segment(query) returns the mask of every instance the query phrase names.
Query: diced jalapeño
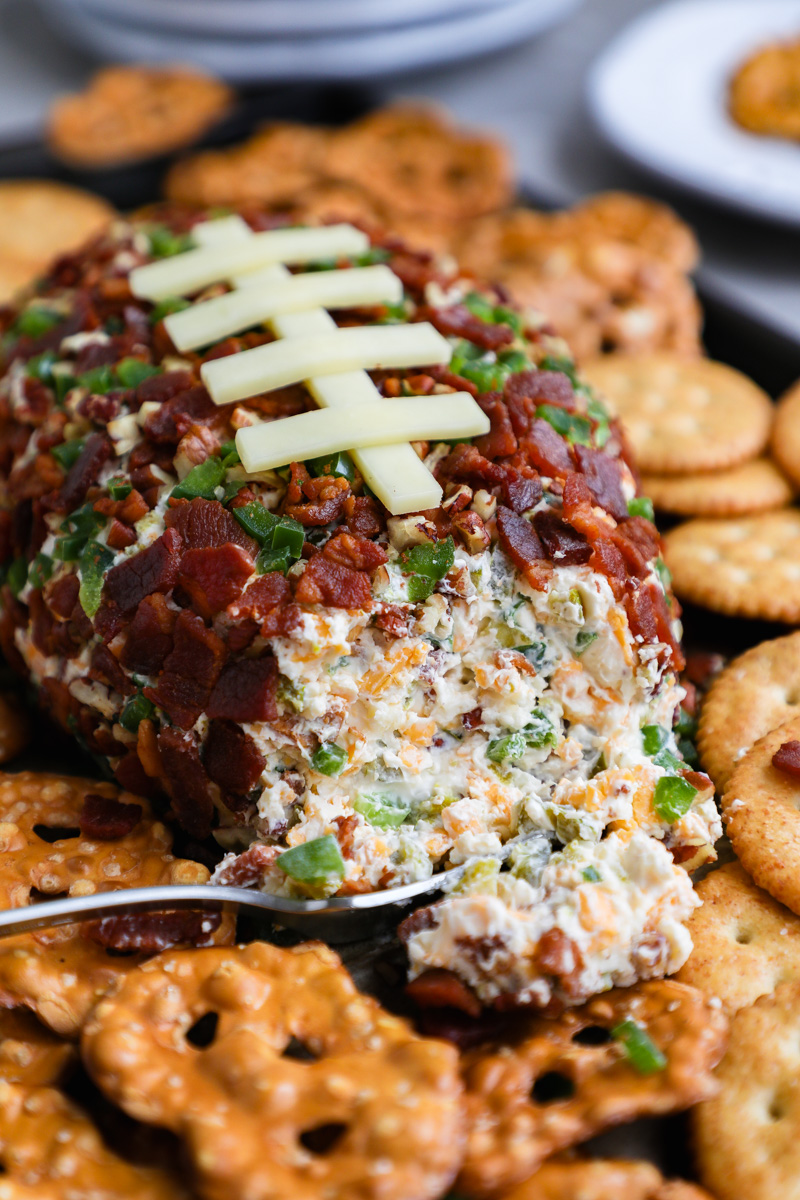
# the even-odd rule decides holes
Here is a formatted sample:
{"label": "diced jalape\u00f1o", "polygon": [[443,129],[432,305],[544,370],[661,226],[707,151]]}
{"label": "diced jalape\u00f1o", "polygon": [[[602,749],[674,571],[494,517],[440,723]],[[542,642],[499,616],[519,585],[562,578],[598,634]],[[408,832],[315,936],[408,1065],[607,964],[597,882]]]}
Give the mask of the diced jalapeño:
{"label": "diced jalape\u00f1o", "polygon": [[661,819],[670,824],[674,823],[688,812],[697,793],[697,789],[680,776],[665,776],[657,781],[654,791],[654,808]]}
{"label": "diced jalape\u00f1o", "polygon": [[347,751],[334,743],[320,745],[311,758],[311,765],[315,771],[328,776],[336,776],[340,774],[347,762]]}
{"label": "diced jalape\u00f1o", "polygon": [[345,872],[345,866],[338,843],[332,835],[328,834],[293,847],[279,855],[276,860],[278,866],[291,878],[311,888],[321,888],[343,879]]}
{"label": "diced jalape\u00f1o", "polygon": [[119,362],[115,369],[117,379],[124,388],[136,388],[146,379],[161,373],[160,368],[133,357],[126,357]]}
{"label": "diced jalape\u00f1o", "polygon": [[353,809],[362,815],[373,826],[384,829],[395,828],[403,824],[409,812],[410,805],[401,798],[396,796],[377,793],[361,793],[353,802]]}
{"label": "diced jalape\u00f1o", "polygon": [[611,1030],[612,1037],[621,1044],[626,1056],[635,1070],[642,1075],[649,1075],[664,1070],[667,1065],[667,1058],[652,1040],[644,1028],[631,1018],[627,1018]]}
{"label": "diced jalape\u00f1o", "polygon": [[209,500],[214,500],[216,489],[222,483],[225,473],[222,461],[218,456],[211,456],[191,469],[182,481],[173,490],[171,494],[175,499],[180,498],[193,499],[199,497]]}
{"label": "diced jalape\u00f1o", "polygon": [[128,700],[120,713],[119,722],[123,728],[132,733],[136,733],[142,720],[151,718],[155,712],[155,705],[140,692]]}

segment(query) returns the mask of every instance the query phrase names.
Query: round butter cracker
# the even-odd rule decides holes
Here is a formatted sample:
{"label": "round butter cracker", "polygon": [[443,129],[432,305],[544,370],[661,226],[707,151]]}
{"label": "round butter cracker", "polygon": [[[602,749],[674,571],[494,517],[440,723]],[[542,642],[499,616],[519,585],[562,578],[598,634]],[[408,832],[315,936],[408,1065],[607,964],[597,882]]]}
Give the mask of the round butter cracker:
{"label": "round butter cracker", "polygon": [[800,919],[755,885],[738,862],[731,862],[711,872],[698,884],[697,893],[703,904],[691,916],[687,924],[695,948],[676,978],[698,989],[708,996],[719,998],[727,1012],[732,1013],[750,1005],[761,995],[772,993],[780,983],[800,980]]}
{"label": "round butter cracker", "polygon": [[721,1088],[716,1096],[693,1109],[692,1120],[696,1155],[701,1181],[718,1200],[800,1200],[800,983],[786,983],[773,995],[760,997],[752,1007],[741,1009],[732,1020],[728,1053],[715,1072]]}
{"label": "round butter cracker", "polygon": [[673,586],[679,598],[724,614],[797,624],[800,620],[800,512],[792,508],[746,517],[691,520],[667,533],[664,539],[664,558],[672,574]]}
{"label": "round butter cracker", "polygon": [[800,713],[800,631],[781,638],[766,641],[748,650],[730,663],[711,684],[700,711],[697,744],[703,766],[714,781],[720,793],[724,790],[734,768],[756,741]]}
{"label": "round butter cracker", "polygon": [[583,375],[603,394],[623,422],[642,471],[655,474],[679,474],[728,468],[761,454],[769,439],[774,408],[767,394],[743,374],[723,364],[705,359],[682,358],[663,353],[639,356],[609,355],[591,360],[583,365]]}
{"label": "round butter cracker", "polygon": [[772,766],[772,758],[784,743],[800,739],[800,717],[795,717],[757,742],[732,773],[721,802],[728,835],[743,867],[758,885],[795,913],[800,913],[800,780]]}
{"label": "round butter cracker", "polygon": [[800,488],[800,381],[791,387],[778,401],[771,443],[771,452],[776,461],[789,478],[796,486]]}
{"label": "round butter cracker", "polygon": [[788,480],[770,459],[758,458],[725,470],[677,475],[643,475],[642,480],[642,492],[650,497],[658,511],[683,516],[723,516],[754,513],[783,507],[791,501],[795,490]]}

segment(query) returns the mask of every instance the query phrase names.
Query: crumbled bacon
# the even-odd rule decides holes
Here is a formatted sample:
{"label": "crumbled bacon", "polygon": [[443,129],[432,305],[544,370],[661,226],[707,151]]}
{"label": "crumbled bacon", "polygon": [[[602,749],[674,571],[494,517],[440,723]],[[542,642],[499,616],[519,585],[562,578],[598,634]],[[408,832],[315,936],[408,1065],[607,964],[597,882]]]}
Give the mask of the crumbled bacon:
{"label": "crumbled bacon", "polygon": [[528,461],[544,475],[554,478],[565,477],[575,470],[569,446],[562,436],[543,418],[534,418],[531,423],[530,430],[520,441],[520,448]]}
{"label": "crumbled bacon", "polygon": [[459,1010],[474,1018],[480,1016],[482,1008],[480,1001],[461,979],[452,971],[440,968],[432,968],[425,971],[406,986],[406,993],[413,1002],[423,1008],[450,1008]]}
{"label": "crumbled bacon", "polygon": [[542,496],[542,484],[539,476],[526,477],[515,471],[501,483],[501,494],[505,505],[517,513],[522,513],[533,507]]}
{"label": "crumbled bacon", "polygon": [[[288,635],[296,628],[300,620],[300,611],[297,605],[291,603],[291,584],[279,571],[273,571],[259,577],[251,583],[236,601],[228,607],[227,614],[234,621],[255,621],[253,633],[257,631],[260,624],[261,634],[265,638]],[[234,648],[229,634],[229,645]]]}
{"label": "crumbled bacon", "polygon": [[476,438],[474,444],[483,456],[490,459],[511,456],[517,449],[517,439],[514,432],[507,407],[499,393],[490,393],[481,397],[479,401],[480,406],[489,418],[491,427],[489,433]]}
{"label": "crumbled bacon", "polygon": [[157,675],[172,649],[172,636],[177,614],[174,608],[170,607],[164,595],[156,593],[141,600],[126,634],[126,639],[120,655],[120,662],[127,670],[144,675]]}
{"label": "crumbled bacon", "polygon": [[353,533],[372,538],[381,533],[385,527],[385,522],[374,499],[369,496],[354,496],[350,495],[345,501],[343,510],[346,523],[349,530]]}
{"label": "crumbled bacon", "polygon": [[125,615],[135,610],[145,597],[155,592],[167,593],[174,586],[178,573],[182,540],[180,534],[174,529],[167,529],[164,534],[145,549],[120,563],[109,572],[105,580],[104,599]]}
{"label": "crumbled bacon", "polygon": [[274,720],[277,715],[276,697],[278,670],[276,660],[270,654],[257,658],[245,658],[229,662],[222,671],[205,708],[210,719],[226,719],[243,723]]}
{"label": "crumbled bacon", "polygon": [[211,943],[212,935],[220,926],[222,915],[218,912],[169,911],[165,912],[130,914],[104,918],[84,925],[82,932],[89,939],[104,948],[126,953],[156,954],[178,945],[204,946]]}
{"label": "crumbled bacon", "polygon": [[207,705],[213,689],[218,681],[226,653],[224,643],[212,630],[208,629],[200,617],[187,609],[180,612],[175,622],[173,648],[167,657],[155,687],[145,689],[146,697],[167,712],[172,720],[182,729],[190,729]]}
{"label": "crumbled bacon", "polygon": [[71,573],[47,584],[45,590],[45,601],[50,609],[56,616],[65,621],[69,619],[78,600],[80,582],[77,574]]}
{"label": "crumbled bacon", "polygon": [[532,586],[541,590],[543,580],[542,563],[546,558],[545,550],[540,539],[530,522],[510,509],[500,505],[497,511],[497,528],[501,546],[516,567],[525,574]]}
{"label": "crumbled bacon", "polygon": [[370,578],[365,572],[347,567],[322,554],[317,554],[308,563],[296,586],[295,597],[300,604],[316,604],[349,609],[369,609],[372,597]]}
{"label": "crumbled bacon", "polygon": [[254,558],[258,552],[258,545],[245,531],[235,517],[216,500],[211,501],[198,497],[190,501],[184,500],[173,501],[166,512],[165,521],[167,527],[179,531],[185,550],[220,547],[230,542],[238,545]]}
{"label": "crumbled bacon", "polygon": [[463,338],[488,351],[497,351],[514,342],[514,332],[509,325],[489,323],[472,313],[465,305],[457,304],[446,307],[431,307],[422,309],[418,314],[419,318],[429,321],[443,336]]}
{"label": "crumbled bacon", "polygon": [[482,707],[477,707],[462,715],[462,723],[465,729],[472,730],[481,727],[483,722],[482,717]]}
{"label": "crumbled bacon", "polygon": [[149,377],[140,383],[136,390],[136,400],[139,405],[148,402],[162,404],[166,403],[181,392],[185,392],[192,387],[195,381],[191,372],[186,370],[176,370],[167,372]]}
{"label": "crumbled bacon", "polygon": [[59,508],[65,512],[71,512],[82,503],[90,486],[96,483],[102,468],[114,455],[113,443],[104,433],[96,432],[88,436],[77,459],[71,467],[61,487],[59,497]]}
{"label": "crumbled bacon", "polygon": [[204,763],[207,774],[225,793],[230,792],[240,795],[246,795],[256,786],[267,763],[251,738],[236,724],[229,720],[216,719],[211,721],[204,749]]}
{"label": "crumbled bacon", "polygon": [[353,855],[355,832],[359,824],[359,819],[354,813],[347,816],[338,816],[332,820],[337,829],[337,838],[343,859],[350,859]]}
{"label": "crumbled bacon", "polygon": [[356,570],[372,572],[389,560],[384,548],[375,542],[357,534],[339,531],[326,544],[323,551],[324,555],[340,565]]}
{"label": "crumbled bacon", "polygon": [[593,542],[592,551],[592,556],[589,561],[591,569],[605,576],[608,580],[616,600],[620,600],[627,589],[629,577],[624,557],[612,541],[606,538],[601,538]]}
{"label": "crumbled bacon", "polygon": [[137,541],[137,535],[135,530],[130,526],[120,521],[114,516],[109,529],[106,540],[108,546],[115,550],[122,550],[133,544]]}
{"label": "crumbled bacon", "polygon": [[160,444],[177,445],[193,426],[209,425],[220,421],[220,410],[213,402],[203,386],[198,385],[181,392],[164,402],[159,409],[149,413],[143,427],[146,436],[152,441]]}
{"label": "crumbled bacon", "polygon": [[214,883],[225,886],[249,887],[260,882],[264,874],[274,863],[280,851],[277,846],[268,846],[262,843],[254,843],[248,849],[237,856],[231,862],[221,864],[214,874]]}
{"label": "crumbled bacon", "polygon": [[622,468],[619,461],[600,451],[580,445],[576,445],[574,451],[579,469],[582,473],[595,502],[618,521],[626,520],[628,516],[627,504],[622,487]]}
{"label": "crumbled bacon", "polygon": [[226,608],[238,598],[255,568],[254,560],[243,548],[233,543],[227,543],[219,547],[188,550],[181,560],[177,583],[191,598],[194,609],[207,619]]}
{"label": "crumbled bacon", "polygon": [[117,840],[130,834],[142,818],[142,807],[134,803],[127,803],[95,793],[89,793],[85,796],[78,821],[81,833],[86,838],[99,841]]}
{"label": "crumbled bacon", "polygon": [[342,477],[322,476],[316,479],[308,479],[303,486],[303,494],[309,498],[306,502],[286,504],[285,513],[305,526],[323,526],[335,521],[341,516],[346,499],[350,496],[350,486],[347,480]]}
{"label": "crumbled bacon", "polygon": [[585,564],[591,556],[592,550],[587,540],[553,510],[537,512],[533,520],[534,528],[545,548],[548,558],[557,566]]}
{"label": "crumbled bacon", "polygon": [[540,404],[553,404],[573,411],[576,406],[575,395],[572,384],[567,376],[559,371],[531,369],[512,373],[506,381],[504,388],[504,397],[520,411],[519,401],[527,401],[529,406],[528,411],[532,413],[533,409]]}
{"label": "crumbled bacon", "polygon": [[147,775],[136,751],[129,751],[118,760],[114,768],[114,775],[119,785],[126,791],[151,798],[157,798],[159,791],[157,783]]}
{"label": "crumbled bacon", "polygon": [[411,631],[410,621],[412,615],[408,609],[396,604],[382,603],[375,619],[375,624],[380,628],[394,637],[408,637]]}
{"label": "crumbled bacon", "polygon": [[800,741],[791,740],[782,744],[772,757],[772,763],[775,768],[783,773],[788,775],[795,779],[800,779]]}
{"label": "crumbled bacon", "polygon": [[118,661],[106,646],[102,642],[95,645],[92,650],[89,673],[90,678],[101,681],[120,694],[125,695],[132,693],[135,689],[123,671]]}
{"label": "crumbled bacon", "polygon": [[167,782],[172,799],[172,807],[179,822],[188,833],[199,838],[205,838],[211,832],[214,809],[209,780],[204,769],[196,741],[192,735],[174,727],[167,727],[158,734],[157,747],[159,762]]}
{"label": "crumbled bacon", "polygon": [[508,468],[501,464],[495,463],[483,456],[474,444],[458,444],[440,464],[436,473],[440,479],[457,479],[462,480],[476,487],[490,487],[500,484],[507,478]]}
{"label": "crumbled bacon", "polygon": [[683,654],[680,645],[673,632],[669,609],[664,593],[653,583],[639,587],[625,599],[631,632],[645,643],[661,642],[668,646],[673,668],[677,671],[681,670],[684,664]]}

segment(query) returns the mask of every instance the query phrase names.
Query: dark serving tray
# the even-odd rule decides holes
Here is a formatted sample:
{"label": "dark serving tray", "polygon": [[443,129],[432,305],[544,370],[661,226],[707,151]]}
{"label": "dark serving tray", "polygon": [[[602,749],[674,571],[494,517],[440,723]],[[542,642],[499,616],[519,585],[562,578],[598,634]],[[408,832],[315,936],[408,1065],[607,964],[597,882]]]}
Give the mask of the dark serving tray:
{"label": "dark serving tray", "polygon": [[[699,289],[705,314],[704,341],[709,355],[745,372],[774,397],[800,377],[800,344]],[[202,142],[207,147],[229,144],[245,138],[260,122],[279,119],[329,125],[343,124],[369,111],[376,99],[366,88],[339,86],[285,87],[243,92],[235,113]],[[171,159],[160,159],[137,166],[94,172],[74,172],[56,161],[41,143],[0,150],[0,178],[38,177],[61,180],[100,193],[118,208],[130,209],[160,198],[161,182]],[[693,1177],[685,1119],[681,1115],[653,1120],[642,1120],[607,1133],[582,1147],[592,1154],[650,1158],[666,1173]],[[337,948],[357,982],[393,1010],[403,1009],[404,954],[392,931],[376,930],[375,938]],[[686,605],[684,616],[686,646],[733,654],[787,631],[784,626],[729,618]],[[33,744],[12,768],[90,775],[97,774],[97,766],[67,736],[39,716]],[[295,935],[275,927],[243,929],[244,936],[261,936],[287,946],[298,940]],[[80,1078],[72,1090],[94,1111],[102,1112],[103,1105],[84,1078]],[[551,208],[527,191],[520,201],[541,208]],[[185,846],[178,836],[175,850],[197,851],[202,848]]]}

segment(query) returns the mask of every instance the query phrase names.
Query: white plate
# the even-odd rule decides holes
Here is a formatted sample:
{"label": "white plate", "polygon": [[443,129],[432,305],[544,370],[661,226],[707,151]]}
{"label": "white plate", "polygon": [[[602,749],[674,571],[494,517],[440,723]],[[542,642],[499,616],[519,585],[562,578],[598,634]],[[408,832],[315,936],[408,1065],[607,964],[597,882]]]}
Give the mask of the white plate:
{"label": "white plate", "polygon": [[85,10],[123,20],[127,24],[151,29],[161,28],[198,34],[217,34],[221,36],[267,34],[313,36],[350,30],[368,31],[384,27],[414,24],[483,9],[500,7],[509,0],[83,0]]}
{"label": "white plate", "polygon": [[605,51],[591,71],[588,86],[589,105],[600,130],[617,149],[649,170],[718,201],[770,219],[800,225],[800,144],[748,133],[738,127],[727,114],[727,91],[731,74],[748,55],[771,40],[800,35],[800,0],[679,0],[636,19]]}
{"label": "white plate", "polygon": [[438,21],[368,33],[318,37],[203,37],[134,28],[123,19],[88,11],[83,0],[46,0],[46,8],[64,35],[83,48],[116,61],[178,61],[194,63],[235,82],[264,80],[291,81],[366,79],[458,61],[505,47],[542,31],[576,7],[581,0],[496,0],[492,8],[444,18]]}

